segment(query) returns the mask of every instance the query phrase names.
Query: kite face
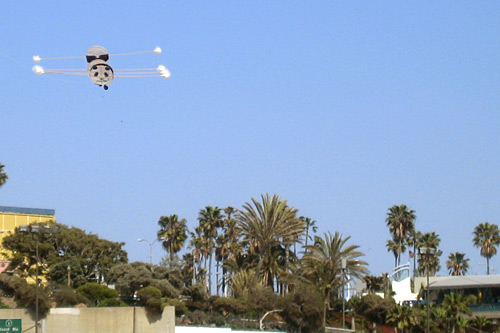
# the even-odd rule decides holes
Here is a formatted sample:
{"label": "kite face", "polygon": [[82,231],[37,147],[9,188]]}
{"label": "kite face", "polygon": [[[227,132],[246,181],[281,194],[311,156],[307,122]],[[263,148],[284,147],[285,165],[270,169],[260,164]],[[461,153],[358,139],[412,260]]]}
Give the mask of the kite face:
{"label": "kite face", "polygon": [[114,74],[113,70],[105,61],[100,59],[97,59],[90,62],[87,67],[87,70],[90,78],[93,83],[100,86],[107,86],[112,82],[114,78]]}

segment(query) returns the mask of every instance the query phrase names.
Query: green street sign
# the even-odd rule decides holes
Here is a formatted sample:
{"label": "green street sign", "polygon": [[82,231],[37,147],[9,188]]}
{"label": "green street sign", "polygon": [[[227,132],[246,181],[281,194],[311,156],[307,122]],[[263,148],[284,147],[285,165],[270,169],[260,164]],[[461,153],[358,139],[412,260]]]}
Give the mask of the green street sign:
{"label": "green street sign", "polygon": [[21,333],[22,331],[22,320],[20,319],[0,319],[0,332],[17,332]]}

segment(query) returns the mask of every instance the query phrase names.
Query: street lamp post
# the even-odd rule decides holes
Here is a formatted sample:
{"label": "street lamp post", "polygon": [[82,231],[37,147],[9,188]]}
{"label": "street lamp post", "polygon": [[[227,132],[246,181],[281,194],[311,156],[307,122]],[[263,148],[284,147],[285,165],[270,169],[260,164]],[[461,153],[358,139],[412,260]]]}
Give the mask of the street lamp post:
{"label": "street lamp post", "polygon": [[150,243],[145,239],[140,238],[136,241],[141,242],[145,242],[149,244],[150,250],[150,264],[153,265],[153,245],[156,241],[156,239],[152,242]]}
{"label": "street lamp post", "polygon": [[150,249],[150,263],[152,267],[153,265],[153,245],[156,241],[160,240],[164,240],[165,238],[161,237],[163,238],[155,239],[154,241],[150,242],[148,240],[141,238],[140,238],[136,241],[141,242],[145,242],[149,245]]}
{"label": "street lamp post", "polygon": [[[37,234],[36,238],[35,255],[36,263],[35,286],[35,333],[38,333],[39,321],[39,240],[39,236],[41,232],[40,227],[39,225],[31,225],[31,231],[28,225],[23,225],[19,227],[20,231],[24,233],[30,232],[34,234]],[[46,229],[49,229],[49,226],[45,226]]]}
{"label": "street lamp post", "polygon": [[196,277],[195,273],[196,275],[195,259],[194,252],[193,255],[193,270],[192,285],[196,284]]}
{"label": "street lamp post", "polygon": [[430,256],[434,254],[435,253],[435,249],[430,247],[421,247],[419,250],[420,255],[424,256],[426,271],[426,281],[427,279],[426,288],[426,296],[427,318],[427,331],[425,332],[429,333],[430,331],[430,301],[429,280],[429,265],[430,267],[429,260]]}
{"label": "street lamp post", "polygon": [[343,258],[341,260],[342,284],[342,328],[345,329],[345,274],[347,267],[347,259]]}

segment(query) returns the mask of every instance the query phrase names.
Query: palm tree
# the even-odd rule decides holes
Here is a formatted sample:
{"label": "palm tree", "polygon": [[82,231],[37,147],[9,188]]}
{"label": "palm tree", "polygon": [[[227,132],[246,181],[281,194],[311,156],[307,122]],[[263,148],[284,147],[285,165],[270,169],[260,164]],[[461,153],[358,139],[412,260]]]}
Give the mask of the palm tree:
{"label": "palm tree", "polygon": [[491,320],[490,320],[484,316],[475,316],[471,321],[471,326],[478,329],[479,332],[481,333],[485,327],[487,327],[492,324]]}
{"label": "palm tree", "polygon": [[384,290],[384,277],[380,276],[366,275],[363,279],[366,285],[366,290],[369,294],[373,294],[380,291]]}
{"label": "palm tree", "polygon": [[[432,314],[433,316],[433,320],[432,325],[437,328],[439,328],[442,332],[448,331],[449,325],[448,325],[450,320],[448,316],[448,312],[442,307],[433,308]],[[425,326],[426,324],[427,323],[423,322],[422,321],[421,326]],[[421,290],[423,291],[423,285]],[[422,316],[422,319],[426,317]]]}
{"label": "palm tree", "polygon": [[317,230],[316,221],[311,219],[311,218],[301,216],[300,219],[301,219],[305,222],[306,226],[305,233],[305,238],[304,247],[307,248],[308,244],[308,239],[313,240],[313,239],[309,233],[311,229],[315,234]]}
{"label": "palm tree", "polygon": [[[196,266],[195,263],[198,262],[198,275],[201,276],[200,273],[203,269],[202,264],[202,260],[204,256],[205,239],[203,235],[200,227],[196,227],[194,233],[190,231],[191,238],[189,246],[192,250],[193,259],[194,261],[193,266]],[[193,285],[196,281],[196,267],[194,267],[193,278]],[[201,282],[201,279],[198,281]],[[206,283],[203,284],[206,285]]]}
{"label": "palm tree", "polygon": [[221,282],[217,281],[217,293],[219,290],[219,284],[220,284],[223,296],[225,294],[227,277],[227,270],[224,264],[227,259],[234,256],[238,254],[233,252],[233,250],[239,251],[235,248],[235,243],[237,243],[239,236],[238,231],[236,227],[236,221],[232,217],[236,210],[232,207],[228,207],[223,210],[226,214],[226,218],[222,224],[222,233],[217,236],[216,243],[215,256],[217,263],[217,273],[218,275],[219,266],[222,267],[222,275]]}
{"label": "palm tree", "polygon": [[[314,245],[308,246],[301,262],[303,271],[303,278],[320,289],[323,295],[323,315],[322,326],[324,329],[326,322],[326,310],[328,307],[331,294],[340,287],[344,283],[343,278],[344,271],[348,272],[350,276],[360,279],[369,271],[366,269],[367,262],[356,259],[364,255],[362,252],[358,251],[359,246],[355,245],[346,245],[350,237],[343,238],[341,234],[337,232],[335,234],[325,233],[323,238],[316,236]],[[343,260],[345,264],[345,270],[342,266]]]}
{"label": "palm tree", "polygon": [[[393,241],[400,244],[399,248],[402,249],[404,244],[408,241],[409,235],[413,233],[415,228],[415,220],[416,218],[415,211],[409,210],[407,206],[403,204],[399,205],[400,206],[395,205],[390,208],[387,214],[386,223],[393,237]],[[398,253],[398,257],[397,264],[400,265],[400,259],[401,253]]]}
{"label": "palm tree", "polygon": [[[271,249],[270,255],[266,257],[261,271],[260,272],[261,276],[259,278],[263,283],[269,287],[274,291],[279,291],[283,292],[283,286],[280,285],[280,277],[284,276],[288,273],[286,263],[286,249],[281,246],[276,246]],[[282,287],[280,291],[280,286]]]}
{"label": "palm tree", "polygon": [[470,320],[469,320],[462,316],[460,316],[457,318],[456,325],[458,326],[459,330],[461,333],[465,333],[467,328],[470,327]]}
{"label": "palm tree", "polygon": [[251,203],[245,203],[242,210],[237,212],[236,217],[237,224],[240,231],[244,238],[250,242],[250,246],[254,251],[258,251],[259,258],[255,273],[253,287],[255,287],[260,277],[265,259],[271,255],[271,251],[274,246],[281,245],[289,245],[301,236],[305,229],[305,223],[301,219],[297,217],[297,209],[288,206],[286,200],[281,200],[278,195],[273,195],[272,199],[267,193],[266,195],[261,195],[262,203],[253,198]]}
{"label": "palm tree", "polygon": [[429,271],[429,275],[434,276],[440,269],[440,258],[442,251],[438,249],[440,242],[439,235],[434,232],[427,232],[422,235],[420,239],[420,245],[422,249],[424,247],[434,249],[434,253],[432,254],[421,255],[418,260],[418,269],[421,274],[427,275],[427,270]]}
{"label": "palm tree", "polygon": [[231,220],[233,215],[235,214],[237,210],[233,207],[229,206],[223,209],[223,210],[226,215],[227,220]]}
{"label": "palm tree", "polygon": [[165,250],[169,253],[171,261],[172,262],[174,258],[176,253],[182,249],[187,238],[187,232],[186,219],[179,220],[177,215],[174,214],[169,216],[163,216],[159,219],[158,224],[161,227],[157,234],[158,240],[163,240],[162,244]]}
{"label": "palm tree", "polygon": [[399,266],[398,265],[398,260],[400,253],[404,252],[406,250],[406,246],[405,244],[400,242],[396,242],[392,240],[388,240],[386,244],[386,245],[388,252],[392,252],[394,256],[395,260],[395,267]]}
{"label": "palm tree", "polygon": [[415,278],[416,270],[417,249],[421,246],[421,242],[422,234],[421,232],[414,229],[410,234],[410,236],[408,240],[408,245],[413,247],[413,251],[410,251],[410,258],[414,257],[413,258],[413,278]]}
{"label": "palm tree", "polygon": [[[253,267],[249,259],[251,256],[244,251],[248,246],[248,242],[245,240],[240,240],[239,231],[233,224],[225,233],[227,239],[228,257],[224,259],[222,266],[223,270],[223,280],[222,285],[223,293],[231,292],[230,286],[234,276],[236,274],[241,270],[244,270]],[[235,235],[232,239],[233,230]],[[235,224],[235,219],[231,221]]]}
{"label": "palm tree", "polygon": [[8,178],[7,172],[6,174],[4,171],[4,169],[5,165],[2,165],[0,162],[0,187],[4,185],[6,182]]}
{"label": "palm tree", "polygon": [[473,242],[476,247],[481,248],[480,252],[481,256],[485,257],[487,261],[487,274],[488,276],[490,271],[489,266],[489,259],[497,253],[497,247],[500,243],[500,235],[498,227],[496,224],[490,224],[486,222],[482,223],[475,227],[473,234],[474,234]]}
{"label": "palm tree", "polygon": [[469,266],[468,261],[469,263],[469,259],[466,259],[464,253],[457,252],[455,253],[450,253],[446,264],[450,275],[456,276],[461,275],[465,275],[467,271]]}
{"label": "palm tree", "polygon": [[209,263],[208,264],[208,292],[211,296],[212,276],[212,255],[214,251],[215,247],[215,243],[218,233],[216,228],[220,228],[225,217],[221,209],[217,207],[208,206],[204,209],[200,210],[198,215],[199,225],[202,229],[208,243],[207,246]]}
{"label": "palm tree", "polygon": [[412,307],[405,306],[401,306],[396,303],[387,315],[387,324],[394,324],[402,333],[406,329],[411,327],[417,324],[416,316]]}
{"label": "palm tree", "polygon": [[444,300],[442,304],[443,308],[447,311],[448,317],[452,324],[452,332],[454,332],[457,325],[460,324],[459,322],[461,314],[472,315],[472,310],[468,306],[472,301],[472,299],[464,296],[460,294],[450,293],[451,294],[445,295]]}
{"label": "palm tree", "polygon": [[249,270],[241,270],[236,273],[232,280],[231,286],[230,287],[234,297],[238,298],[248,294],[250,292],[254,278],[255,271],[253,269]]}

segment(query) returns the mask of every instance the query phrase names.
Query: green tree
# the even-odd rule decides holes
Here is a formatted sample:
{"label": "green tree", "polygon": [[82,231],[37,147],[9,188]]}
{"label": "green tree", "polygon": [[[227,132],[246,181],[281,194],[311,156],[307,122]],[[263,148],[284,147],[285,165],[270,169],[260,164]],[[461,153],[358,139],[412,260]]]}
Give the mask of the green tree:
{"label": "green tree", "polygon": [[8,175],[7,174],[4,170],[5,165],[2,165],[0,162],[0,187],[4,185],[8,179]]}
{"label": "green tree", "polygon": [[132,302],[134,298],[135,293],[140,289],[148,286],[152,286],[160,290],[163,296],[171,298],[175,298],[179,296],[179,291],[182,287],[179,280],[181,272],[176,269],[170,269],[163,267],[157,267],[153,270],[151,265],[141,262],[134,262],[129,264],[122,264],[114,266],[111,270],[108,276],[108,283],[114,283],[117,290],[125,301]]}
{"label": "green tree", "polygon": [[[123,243],[113,242],[99,238],[97,235],[87,233],[80,229],[52,222],[39,224],[39,233],[29,232],[25,233],[16,228],[15,232],[3,238],[3,247],[10,251],[9,255],[10,259],[9,270],[14,270],[23,277],[34,276],[37,261],[35,253],[38,244],[38,257],[40,265],[40,274],[49,279],[53,278],[60,283],[67,283],[67,278],[63,278],[61,273],[62,269],[67,274],[67,266],[70,265],[72,282],[73,286],[90,282],[104,282],[111,267],[119,263],[127,262],[127,253],[122,249]],[[59,270],[58,274],[51,274],[52,270]],[[62,262],[66,267],[61,266]]]}
{"label": "green tree", "polygon": [[[337,232],[335,234],[325,233],[323,238],[316,236],[314,245],[308,246],[307,251],[302,258],[301,263],[304,278],[318,288],[322,294],[323,307],[322,326],[324,329],[326,322],[326,311],[330,303],[330,298],[333,292],[339,289],[344,282],[344,273],[347,272],[352,277],[361,279],[367,272],[367,262],[357,259],[365,254],[358,251],[359,245],[346,245],[350,237],[343,238],[341,234]],[[345,269],[341,266],[345,263]]]}
{"label": "green tree", "polygon": [[487,276],[490,272],[490,267],[489,262],[491,258],[497,253],[497,247],[500,243],[500,233],[497,225],[486,222],[482,223],[475,227],[473,234],[474,234],[473,245],[481,249],[480,252],[481,256],[485,257],[487,261]]}
{"label": "green tree", "polygon": [[463,253],[457,252],[455,253],[450,253],[446,264],[450,275],[458,276],[459,275],[464,275],[466,274],[469,267],[469,259],[465,258],[465,254]]}
{"label": "green tree", "polygon": [[79,261],[74,257],[56,263],[50,266],[50,269],[47,273],[47,279],[52,282],[62,285],[71,286],[77,288],[80,286],[89,282],[85,276]]}
{"label": "green tree", "polygon": [[187,238],[187,228],[186,223],[188,222],[184,219],[179,220],[177,215],[174,214],[169,216],[163,216],[159,219],[158,224],[160,226],[160,230],[158,231],[157,236],[159,240],[163,240],[162,244],[164,249],[169,253],[170,257],[170,261],[173,262],[176,254],[182,249]]}
{"label": "green tree", "polygon": [[398,253],[397,264],[400,264],[401,253],[405,252],[402,245],[407,243],[410,234],[414,233],[415,227],[415,221],[416,217],[415,212],[416,211],[410,210],[406,205],[402,204],[400,206],[395,205],[390,208],[387,214],[386,221],[386,225],[388,226],[394,242],[399,243],[399,250],[404,251]]}
{"label": "green tree", "polygon": [[286,200],[281,200],[278,195],[273,195],[272,199],[267,193],[266,195],[261,195],[262,203],[253,198],[251,203],[245,203],[242,210],[237,213],[236,217],[237,223],[242,235],[250,244],[251,248],[259,257],[253,284],[254,287],[261,277],[261,273],[265,260],[271,255],[272,247],[280,245],[291,245],[290,243],[294,242],[304,233],[305,227],[304,221],[297,217],[297,209],[288,206]]}
{"label": "green tree", "polygon": [[136,292],[143,287],[149,286],[152,281],[152,273],[148,264],[138,262],[134,262],[129,264],[122,264],[114,266],[110,272],[107,281],[115,285],[116,290],[120,293],[121,298],[128,302],[132,301]]}

